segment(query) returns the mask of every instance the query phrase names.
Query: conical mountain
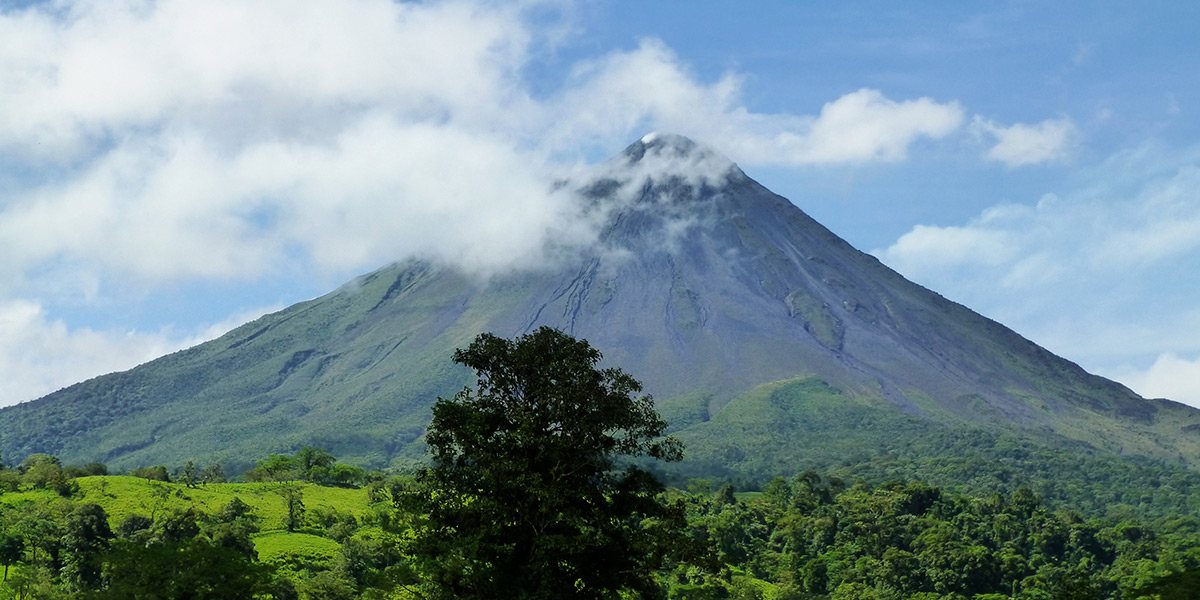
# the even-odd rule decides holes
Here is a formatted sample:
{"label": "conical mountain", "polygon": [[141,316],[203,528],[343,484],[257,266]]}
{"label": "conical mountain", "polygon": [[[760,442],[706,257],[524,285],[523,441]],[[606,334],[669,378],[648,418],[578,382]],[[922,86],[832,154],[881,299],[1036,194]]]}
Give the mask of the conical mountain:
{"label": "conical mountain", "polygon": [[919,286],[838,238],[787,200],[765,189],[718,153],[681,136],[649,135],[606,163],[595,178],[577,188],[585,219],[596,224],[594,240],[561,249],[542,267],[483,277],[431,262],[411,261],[386,266],[320,298],[263,317],[215,340],[122,373],[96,378],[29,403],[0,410],[0,450],[6,458],[44,451],[74,462],[97,460],[117,467],[221,460],[237,464],[307,445],[324,446],[344,458],[378,466],[418,455],[432,402],[471,383],[471,373],[449,361],[451,353],[484,331],[510,337],[547,324],[588,340],[613,364],[640,379],[690,450],[697,471],[751,469],[761,474],[816,465],[822,448],[858,452],[863,460],[948,433],[1015,435],[1032,443],[1103,453],[1140,455],[1198,466],[1200,412],[1170,401],[1142,399],[1123,386],[1088,373],[996,323]]}

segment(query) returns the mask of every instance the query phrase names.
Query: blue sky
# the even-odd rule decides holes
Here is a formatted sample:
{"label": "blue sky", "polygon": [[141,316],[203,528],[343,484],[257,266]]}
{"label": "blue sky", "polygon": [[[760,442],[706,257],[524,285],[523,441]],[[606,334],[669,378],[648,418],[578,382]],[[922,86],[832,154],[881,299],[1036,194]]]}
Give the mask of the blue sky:
{"label": "blue sky", "polygon": [[213,337],[259,314],[322,294],[351,277],[410,255],[433,256],[484,273],[534,264],[548,232],[574,232],[568,209],[546,183],[584,170],[652,130],[683,133],[726,154],[751,175],[852,243],[922,284],[1004,323],[1051,350],[1143,393],[1200,405],[1200,40],[1200,5],[1190,2],[802,3],[569,1],[483,2],[119,0],[0,2],[0,405],[13,404]]}

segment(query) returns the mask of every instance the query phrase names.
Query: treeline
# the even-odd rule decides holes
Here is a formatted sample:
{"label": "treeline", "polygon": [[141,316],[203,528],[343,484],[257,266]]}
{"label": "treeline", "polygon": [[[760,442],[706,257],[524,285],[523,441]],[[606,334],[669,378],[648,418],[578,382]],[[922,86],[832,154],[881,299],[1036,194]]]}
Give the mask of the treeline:
{"label": "treeline", "polygon": [[[373,562],[403,564],[397,540],[381,541],[391,510],[385,502],[382,518],[357,519],[344,511],[305,507],[305,493],[317,485],[358,489],[364,505],[353,507],[371,512],[363,485],[373,480],[379,490],[384,475],[342,464],[324,449],[305,447],[293,455],[272,455],[238,478],[258,485],[282,510],[254,510],[237,492],[250,492],[246,485],[228,484],[219,464],[197,470],[191,461],[172,473],[164,466],[140,467],[128,474],[147,481],[135,486],[132,494],[120,483],[129,479],[109,477],[105,465],[65,466],[55,457],[36,453],[14,467],[0,463],[0,598],[29,599],[127,599],[131,598],[278,599],[358,598],[360,590],[370,597],[384,597],[380,578],[370,576]],[[318,534],[347,549],[349,560],[317,560],[305,555],[303,542],[272,562],[260,561],[257,538],[273,531],[299,534],[301,539]],[[215,510],[206,510],[188,493],[212,483],[232,498]],[[119,519],[112,517],[103,504],[122,512],[131,503],[143,508]],[[259,512],[279,513],[279,518],[264,519]],[[371,529],[350,540],[364,525]]]}
{"label": "treeline", "polygon": [[[237,480],[251,482],[305,481],[321,485],[360,486],[371,480],[384,477],[380,472],[369,473],[361,467],[341,463],[329,452],[321,448],[305,446],[293,455],[273,454],[265,460],[256,461],[257,466],[241,474]],[[0,492],[18,490],[22,485],[34,489],[49,489],[68,497],[78,487],[72,487],[72,480],[78,477],[110,475],[106,464],[93,462],[81,466],[73,465],[64,466],[57,457],[43,454],[33,454],[16,466],[7,465],[0,459]],[[128,471],[130,476],[156,481],[182,483],[188,487],[211,483],[227,483],[229,479],[220,463],[214,463],[200,469],[190,460],[172,472],[164,465],[138,467]]]}
{"label": "treeline", "polygon": [[739,499],[727,485],[712,495],[686,494],[693,533],[715,544],[727,569],[713,578],[685,568],[671,573],[668,582],[672,597],[692,599],[725,598],[829,598],[833,600],[1003,600],[1114,600],[1139,597],[1154,584],[1186,586],[1189,571],[1200,569],[1200,521],[1191,517],[1163,519],[1149,524],[1135,519],[1086,519],[1074,510],[1052,511],[1029,489],[983,497],[948,495],[942,489],[917,482],[894,482],[874,487],[860,484],[848,488],[839,480],[807,472],[789,480],[775,479],[760,493]]}
{"label": "treeline", "polygon": [[4,563],[4,580],[0,589],[8,598],[31,599],[232,598],[296,598],[291,582],[275,577],[272,570],[259,562],[251,536],[259,530],[256,518],[245,510],[245,505],[232,501],[214,515],[190,509],[161,511],[153,516],[131,515],[113,527],[106,510],[96,503],[79,503],[62,498],[0,506],[0,563]]}
{"label": "treeline", "polygon": [[[1051,446],[1020,434],[982,430],[940,431],[928,424],[886,421],[876,426],[869,441],[854,433],[862,428],[853,421],[834,420],[820,425],[840,436],[835,439],[804,440],[786,468],[763,449],[781,442],[754,431],[733,442],[745,450],[746,457],[732,464],[727,456],[703,458],[684,464],[683,477],[672,481],[680,486],[685,478],[718,477],[740,489],[758,489],[778,474],[813,470],[850,480],[882,483],[893,479],[922,481],[954,493],[983,496],[999,490],[1009,494],[1024,486],[1036,492],[1050,508],[1073,508],[1088,517],[1114,517],[1135,516],[1146,519],[1183,515],[1200,516],[1200,472],[1161,460],[1136,456],[1116,456],[1079,443],[1066,447]],[[889,433],[892,428],[905,433]],[[704,445],[715,446],[710,439]]]}
{"label": "treeline", "polygon": [[32,454],[14,468],[6,465],[0,459],[0,493],[16,491],[24,486],[31,489],[43,489],[53,491],[63,496],[69,496],[78,488],[72,481],[78,477],[108,474],[107,467],[100,463],[92,463],[82,466],[63,466],[57,457],[41,454]]}
{"label": "treeline", "polygon": [[[838,479],[810,472],[772,481],[759,493],[735,493],[734,487],[696,480],[687,490],[672,489],[667,496],[685,503],[691,536],[710,544],[722,567],[716,570],[686,563],[660,573],[661,594],[672,599],[805,600],[1118,600],[1141,597],[1188,598],[1200,567],[1200,521],[1187,517],[1154,520],[1085,518],[1075,511],[1048,509],[1040,497],[1025,489],[982,497],[951,494],[918,481],[848,485]],[[407,476],[358,477],[353,484],[337,483],[335,458],[313,449],[261,460],[253,477],[268,498],[248,503],[250,486],[212,484],[232,497],[211,511],[189,502],[186,468],[177,470],[170,483],[155,480],[141,484],[145,498],[123,498],[113,492],[121,478],[105,477],[76,481],[104,470],[63,467],[50,457],[36,456],[0,473],[0,561],[4,569],[0,598],[260,598],[299,599],[407,598],[407,586],[419,578],[406,553],[406,530],[416,515],[406,514],[396,502],[413,483]],[[322,485],[357,486],[361,505],[319,509],[305,505]],[[105,510],[133,502],[146,508],[115,520]],[[287,539],[284,550],[267,546]],[[329,552],[314,551],[318,539]]]}

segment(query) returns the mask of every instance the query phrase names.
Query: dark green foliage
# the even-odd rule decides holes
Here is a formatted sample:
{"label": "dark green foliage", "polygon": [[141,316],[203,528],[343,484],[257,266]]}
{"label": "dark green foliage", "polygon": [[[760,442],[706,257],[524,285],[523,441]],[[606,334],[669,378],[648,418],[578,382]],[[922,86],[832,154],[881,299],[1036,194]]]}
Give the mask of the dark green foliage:
{"label": "dark green foliage", "polygon": [[304,446],[293,457],[297,467],[309,480],[320,480],[337,462],[335,457],[326,450],[310,446]]}
{"label": "dark green foliage", "polygon": [[334,570],[347,578],[352,580],[362,589],[390,590],[399,585],[411,585],[418,582],[417,576],[401,553],[399,545],[391,538],[386,536],[380,539],[369,537],[348,537],[342,541],[340,551],[334,563]]}
{"label": "dark green foliage", "polygon": [[299,463],[294,457],[274,453],[265,460],[257,461],[257,467],[245,473],[243,477],[248,481],[295,481],[303,478],[304,473]]}
{"label": "dark green foliage", "polygon": [[250,507],[235,496],[231,501],[224,506],[210,521],[205,530],[206,534],[212,541],[216,545],[237,550],[251,560],[257,559],[257,554],[252,541],[251,536],[260,530],[259,518],[251,512]]}
{"label": "dark green foliage", "polygon": [[273,453],[267,460],[257,461],[257,466],[243,475],[247,481],[308,481],[323,485],[353,486],[366,483],[366,471],[360,467],[339,463],[334,456],[324,449],[306,446],[291,456]]}
{"label": "dark green foliage", "polygon": [[[775,478],[759,493],[733,493],[733,486],[694,481],[690,493],[670,489],[664,496],[683,510],[694,547],[712,546],[725,566],[710,570],[682,562],[653,573],[658,590],[673,598],[760,600],[1192,600],[1200,583],[1200,518],[1175,515],[1148,521],[1115,510],[1105,517],[1084,518],[1078,511],[1050,508],[1029,488],[969,497],[916,481],[847,486],[836,478],[808,471],[787,479]],[[405,524],[428,525],[425,513],[350,512],[351,508],[314,507],[305,519],[305,531],[339,541],[336,552],[309,556],[305,562],[259,564],[253,541],[260,521],[248,504],[235,498],[211,514],[158,502],[187,489],[181,484],[138,484],[151,491],[142,504],[154,508],[155,519],[133,513],[108,532],[103,508],[32,489],[0,502],[0,560],[6,575],[0,582],[0,598],[255,598],[267,599],[404,597],[410,591],[431,592],[404,554]],[[404,506],[422,491],[409,476],[377,481],[368,500],[379,511],[397,497]],[[463,538],[482,544],[481,536],[445,537],[447,544]],[[128,505],[128,499],[105,495],[101,501]],[[281,536],[278,525],[270,522],[268,535]],[[92,482],[88,497],[101,487]],[[282,578],[271,573],[278,565]]]}
{"label": "dark green foliage", "polygon": [[190,508],[184,510],[169,510],[162,513],[155,518],[148,543],[165,545],[178,544],[190,540],[200,533],[200,527],[198,521],[200,517],[194,509]]}
{"label": "dark green foliage", "polygon": [[152,519],[143,515],[135,514],[131,514],[119,523],[115,531],[116,536],[121,539],[142,543],[149,541],[154,523]]}
{"label": "dark green foliage", "polygon": [[775,477],[813,469],[849,480],[880,484],[893,479],[924,481],[956,493],[982,495],[997,491],[1011,493],[1024,486],[1038,493],[1050,507],[1070,506],[1090,517],[1104,516],[1113,509],[1150,519],[1179,514],[1200,515],[1200,472],[1146,457],[1118,456],[1081,443],[1067,444],[1014,431],[1006,432],[942,424],[866,402],[863,398],[810,377],[764,386],[735,399],[709,422],[675,433],[689,446],[689,456],[674,472],[672,483],[683,486],[689,477],[715,478],[719,482],[733,482],[738,489],[760,489]]}
{"label": "dark green foliage", "polygon": [[68,477],[74,478],[77,477],[100,476],[108,474],[107,466],[102,463],[94,462],[79,466],[67,466],[64,470]]}
{"label": "dark green foliage", "polygon": [[227,523],[235,522],[240,519],[252,518],[250,507],[238,497],[234,497],[230,502],[223,506],[216,518],[218,522]]}
{"label": "dark green foliage", "polygon": [[355,486],[363,484],[367,481],[367,473],[363,468],[355,466],[338,463],[329,468],[328,473],[319,477],[314,480],[315,482],[341,486]]}
{"label": "dark green foliage", "polygon": [[201,474],[200,479],[202,484],[217,483],[223,483],[227,481],[227,479],[223,469],[219,463],[214,463],[206,467],[205,467]]}
{"label": "dark green foliage", "polygon": [[[1186,585],[1187,575],[1178,574],[1138,589],[1139,582],[1159,580],[1163,573],[1200,567],[1200,522],[1178,519],[1152,527],[1136,521],[1086,520],[1071,511],[1050,512],[1029,489],[983,497],[947,496],[941,489],[917,482],[895,482],[872,488],[860,485],[841,491],[817,474],[806,473],[789,480],[773,480],[770,493],[731,503],[719,496],[694,495],[689,498],[689,520],[697,534],[714,541],[731,570],[773,586],[777,597],[894,599],[901,598],[1008,600],[1011,596],[1023,600],[1118,600],[1136,592],[1150,594]],[[718,597],[713,585],[722,586],[731,597],[755,593],[733,576],[697,580],[678,570],[669,577],[673,589],[687,590],[678,597]]]}
{"label": "dark green foliage", "polygon": [[324,571],[314,575],[296,586],[300,600],[354,600],[357,596],[353,582],[335,573]]}
{"label": "dark green foliage", "polygon": [[97,600],[127,600],[135,598],[149,598],[165,600],[249,600],[267,591],[271,579],[265,566],[253,563],[239,550],[214,544],[201,538],[150,546],[126,541],[116,542],[112,551],[105,556],[104,585],[88,593],[85,597]]}
{"label": "dark green foliage", "polygon": [[681,447],[674,439],[660,437],[665,426],[647,397],[634,398],[641,385],[618,369],[597,369],[601,354],[588,344],[553,329],[543,328],[511,341],[483,333],[465,350],[455,351],[454,360],[478,372],[477,389],[465,389],[450,400],[439,399],[426,437],[434,465],[418,473],[416,490],[399,494],[400,505],[415,518],[412,542],[408,547],[422,576],[426,597],[466,599],[502,599],[613,598],[618,589],[646,598],[661,595],[653,573],[667,561],[670,547],[684,524],[681,504],[667,505],[657,498],[664,488],[650,473],[632,466],[618,468],[618,458],[644,456],[669,461],[680,459]]}
{"label": "dark green foliage", "polygon": [[254,594],[269,594],[268,585],[272,579],[268,568],[255,563],[256,555],[251,536],[257,529],[256,519],[246,504],[235,498],[215,515],[209,516],[192,508],[163,510],[153,519],[137,514],[130,515],[117,527],[117,538],[110,551],[96,556],[92,564],[103,565],[102,575],[79,587],[87,598],[130,598],[179,599],[271,597]]}
{"label": "dark green foliage", "polygon": [[[259,530],[259,519],[249,505],[235,497],[213,515],[205,514],[196,504],[180,507],[180,502],[191,502],[186,486],[154,481],[132,486],[143,491],[144,497],[119,496],[105,490],[129,486],[110,486],[107,479],[89,482],[85,495],[123,510],[137,504],[149,510],[150,516],[134,513],[122,517],[110,531],[108,514],[99,504],[79,503],[40,491],[44,481],[53,481],[56,473],[65,472],[53,456],[32,456],[23,465],[30,482],[21,484],[19,496],[0,502],[0,562],[4,567],[0,587],[0,598],[198,599],[203,598],[299,598],[290,583],[278,581],[272,568],[258,563],[253,535]],[[382,542],[373,543],[372,552],[358,553],[363,588],[389,581],[379,574],[393,567],[399,550],[393,541],[390,554],[379,549]],[[335,570],[336,564],[320,565],[320,570]]]}
{"label": "dark green foliage", "polygon": [[108,474],[108,469],[105,464],[96,462],[86,463],[82,468],[83,470],[88,476],[102,476]]}
{"label": "dark green foliage", "polygon": [[0,562],[5,566],[3,580],[7,581],[8,578],[9,568],[20,560],[24,549],[24,540],[19,536],[12,533],[6,533],[0,536]]}
{"label": "dark green foliage", "polygon": [[140,467],[129,472],[131,476],[147,479],[154,481],[169,482],[171,481],[166,467],[161,465],[156,466]]}
{"label": "dark green foliage", "polygon": [[65,520],[61,559],[64,563],[60,574],[72,590],[78,591],[95,587],[100,583],[100,556],[107,548],[114,535],[109,527],[107,515],[103,508],[95,504],[82,504],[75,508]]}
{"label": "dark green foliage", "polygon": [[63,496],[69,496],[75,491],[76,487],[70,480],[69,474],[62,468],[59,459],[56,457],[43,454],[32,454],[26,458],[18,468],[21,483],[36,489],[45,489],[52,490]]}
{"label": "dark green foliage", "polygon": [[189,488],[195,487],[200,481],[200,476],[196,469],[193,461],[188,460],[177,476],[177,480]]}
{"label": "dark green foliage", "polygon": [[1158,600],[1194,600],[1200,592],[1200,569],[1172,574],[1152,583],[1136,588],[1127,596],[1131,599],[1145,598],[1150,599],[1157,597]]}
{"label": "dark green foliage", "polygon": [[283,525],[287,531],[294,532],[304,525],[305,506],[303,502],[303,491],[299,486],[293,485],[284,485],[274,490],[280,495],[284,502],[285,506],[285,514],[283,518]]}
{"label": "dark green foliage", "polygon": [[18,471],[7,469],[0,469],[0,493],[17,491],[21,484],[21,477]]}

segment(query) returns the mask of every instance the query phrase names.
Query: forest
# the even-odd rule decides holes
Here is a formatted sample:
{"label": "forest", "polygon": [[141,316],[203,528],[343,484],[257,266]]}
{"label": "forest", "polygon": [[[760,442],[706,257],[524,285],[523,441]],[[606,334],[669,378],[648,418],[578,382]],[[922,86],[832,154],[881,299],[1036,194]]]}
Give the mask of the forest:
{"label": "forest", "polygon": [[[867,485],[808,472],[768,482],[761,491],[738,492],[730,485],[695,479],[686,489],[670,488],[661,497],[686,507],[687,535],[706,544],[712,556],[666,566],[654,575],[666,598],[937,600],[1191,598],[1200,564],[1200,521],[1194,517],[1128,518],[1086,517],[1070,509],[1051,510],[1028,489],[985,497],[945,494],[942,489],[914,481]],[[364,473],[354,482],[335,482],[325,475],[336,465],[328,454],[308,447],[292,456],[273,455],[231,484],[217,468],[179,469],[164,479],[165,468],[139,469],[140,476],[103,474],[103,466],[61,467],[53,457],[35,456],[0,472],[0,560],[3,564],[2,598],[270,598],[287,599],[416,598],[418,574],[408,550],[415,515],[404,513],[398,500],[415,485],[413,476]]]}
{"label": "forest", "polygon": [[[1028,487],[982,494],[951,492],[916,478],[850,480],[810,470],[737,489],[730,480],[694,479],[669,488],[649,468],[681,460],[684,451],[636,380],[616,368],[599,368],[600,354],[584,341],[546,327],[512,340],[483,334],[453,359],[479,373],[477,385],[436,403],[425,437],[430,460],[409,473],[366,472],[315,446],[268,456],[230,482],[222,465],[142,466],[124,475],[111,475],[102,463],[65,467],[55,456],[33,454],[11,468],[0,461],[0,594],[14,599],[477,599],[864,600],[1101,600],[1193,598],[1200,574],[1200,519],[1178,492],[1151,494],[1137,478],[1103,478],[1111,498],[1138,502],[1079,507],[1049,502]],[[983,481],[1002,481],[1012,466],[999,461],[971,466]],[[1152,507],[1157,497],[1168,500],[1165,509]]]}

